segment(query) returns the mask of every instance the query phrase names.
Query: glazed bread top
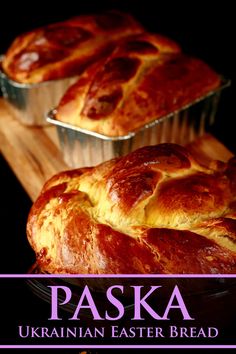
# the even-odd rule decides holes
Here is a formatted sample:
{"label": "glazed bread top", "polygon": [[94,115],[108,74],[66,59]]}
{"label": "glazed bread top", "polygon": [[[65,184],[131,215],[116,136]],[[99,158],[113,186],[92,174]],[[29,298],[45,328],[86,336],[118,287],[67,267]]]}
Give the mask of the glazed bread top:
{"label": "glazed bread top", "polygon": [[236,273],[236,159],[232,158],[228,163],[213,161],[209,167],[204,167],[198,164],[186,149],[174,144],[160,144],[139,149],[122,158],[114,159],[92,168],[79,169],[60,173],[46,183],[38,199],[34,204],[30,213],[27,226],[28,239],[36,254],[38,264],[42,270],[53,273]]}
{"label": "glazed bread top", "polygon": [[106,58],[88,68],[74,85],[68,89],[56,110],[56,119],[92,131],[109,136],[123,136],[133,132],[151,121],[159,118],[183,107],[218,87],[220,83],[220,77],[204,63],[200,60],[182,54],[179,47],[172,41],[156,34],[143,33],[138,35],[124,38]]}
{"label": "glazed bread top", "polygon": [[115,11],[111,11],[103,14],[79,16],[66,21],[46,26],[21,35],[15,39],[6,54],[2,64],[4,72],[12,79],[21,83],[38,83],[44,81],[67,77],[80,74],[89,64],[98,60],[110,51],[116,40],[124,36],[138,33],[144,30],[140,24],[129,15]]}

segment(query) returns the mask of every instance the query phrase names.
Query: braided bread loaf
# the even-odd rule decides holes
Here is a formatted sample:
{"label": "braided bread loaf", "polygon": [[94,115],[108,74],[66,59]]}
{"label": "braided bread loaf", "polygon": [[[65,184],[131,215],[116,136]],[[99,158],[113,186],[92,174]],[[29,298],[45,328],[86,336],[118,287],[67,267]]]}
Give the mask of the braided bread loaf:
{"label": "braided bread loaf", "polygon": [[220,83],[220,77],[204,63],[198,59],[192,58],[180,53],[180,49],[174,42],[161,36],[147,33],[123,38],[110,55],[87,69],[76,83],[68,89],[57,108],[56,118],[61,121],[109,136],[121,136],[136,130],[148,122],[168,114],[185,106],[216,88]]}
{"label": "braided bread loaf", "polygon": [[80,74],[86,66],[96,61],[109,52],[114,45],[115,41],[125,36],[141,32],[143,29],[141,25],[129,15],[115,11],[111,11],[103,14],[79,16],[66,21],[46,26],[32,31],[17,37],[7,52],[2,64],[5,72],[11,79],[21,83],[38,83],[43,81],[67,77]]}
{"label": "braided bread loaf", "polygon": [[36,254],[38,264],[42,270],[53,273],[236,273],[236,158],[231,159],[227,164],[214,161],[208,168],[198,164],[186,149],[174,144],[160,144],[139,149],[122,158],[114,159],[92,168],[85,168],[59,173],[46,183],[40,196],[31,209],[27,226],[28,239]]}

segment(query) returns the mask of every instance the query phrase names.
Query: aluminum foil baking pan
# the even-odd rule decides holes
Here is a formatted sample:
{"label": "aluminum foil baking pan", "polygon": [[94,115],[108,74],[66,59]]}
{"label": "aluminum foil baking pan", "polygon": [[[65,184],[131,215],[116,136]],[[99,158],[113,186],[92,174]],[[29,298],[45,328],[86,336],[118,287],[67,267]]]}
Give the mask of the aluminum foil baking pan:
{"label": "aluminum foil baking pan", "polygon": [[222,79],[221,85],[215,90],[183,107],[182,108],[167,115],[154,120],[135,131],[130,132],[128,135],[123,136],[111,137],[64,123],[55,119],[56,110],[50,111],[47,116],[47,121],[56,126],[63,155],[64,160],[69,166],[74,168],[88,166],[93,166],[115,157],[123,156],[136,149],[148,145],[155,145],[160,143],[169,142],[184,145],[203,135],[214,122],[221,91],[225,88],[230,85],[230,80]]}
{"label": "aluminum foil baking pan", "polygon": [[3,96],[8,104],[10,110],[19,121],[25,125],[41,126],[47,124],[45,117],[47,112],[53,107],[55,107],[68,87],[76,81],[77,77],[66,78],[55,80],[53,80],[35,84],[27,84],[19,83],[10,79],[2,70],[1,63],[4,56],[0,56],[0,86]]}

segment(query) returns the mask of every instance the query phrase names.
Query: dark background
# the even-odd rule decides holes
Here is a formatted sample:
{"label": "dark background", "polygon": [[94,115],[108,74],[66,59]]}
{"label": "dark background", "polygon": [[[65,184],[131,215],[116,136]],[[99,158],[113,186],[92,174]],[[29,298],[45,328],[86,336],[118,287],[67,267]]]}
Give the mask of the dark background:
{"label": "dark background", "polygon": [[[218,119],[213,132],[226,146],[236,153],[234,100],[236,99],[236,93],[235,84],[236,80],[235,61],[235,23],[236,19],[233,0],[217,1],[203,0],[180,1],[174,0],[170,1],[144,0],[109,0],[91,1],[87,0],[61,1],[37,1],[27,2],[23,0],[14,3],[5,1],[0,4],[0,53],[4,53],[12,41],[18,34],[49,23],[62,20],[83,13],[90,13],[106,9],[117,8],[132,13],[148,30],[164,34],[179,42],[185,52],[203,59],[219,73],[232,80],[231,88],[224,93],[218,114]],[[0,157],[1,199],[1,234],[0,273],[25,273],[35,259],[26,239],[25,228],[27,217],[31,204],[30,200],[11,171],[1,155]]]}
{"label": "dark background", "polygon": [[[22,0],[17,2],[5,1],[0,3],[0,53],[4,53],[12,41],[18,34],[49,23],[62,20],[83,13],[91,13],[108,9],[116,8],[132,13],[148,30],[165,34],[180,43],[184,51],[201,58],[211,65],[217,71],[233,81],[231,88],[226,90],[222,97],[216,125],[213,129],[213,133],[227,146],[236,153],[234,121],[235,120],[234,97],[236,98],[235,85],[236,80],[235,63],[235,23],[236,19],[232,0],[219,1],[175,1],[137,0],[122,1],[118,0],[99,0],[72,1],[68,0],[64,2],[54,1],[28,1]],[[2,157],[0,157],[1,193],[1,240],[0,273],[21,273],[27,271],[34,259],[26,240],[25,225],[31,202]]]}
{"label": "dark background", "polygon": [[[165,1],[165,3],[153,0],[138,0],[120,1],[114,0],[86,1],[69,1],[65,2],[52,2],[48,1],[34,2],[21,1],[15,4],[4,2],[0,9],[1,16],[0,25],[0,53],[4,53],[12,41],[18,34],[49,23],[62,20],[83,13],[90,13],[115,8],[130,12],[150,31],[158,32],[167,35],[180,43],[185,52],[201,58],[211,65],[217,71],[233,81],[231,88],[226,90],[222,97],[217,122],[214,128],[214,134],[228,147],[236,153],[236,148],[234,124],[235,117],[234,104],[236,75],[235,70],[235,40],[234,36],[235,26],[235,18],[233,6],[233,2],[228,0],[219,2],[214,1]],[[33,255],[28,246],[25,236],[25,223],[31,202],[19,184],[2,157],[0,163],[2,194],[1,192],[2,206],[1,234],[4,252],[0,258],[0,273],[25,272],[33,260]],[[49,3],[57,5],[50,8]]]}
{"label": "dark background", "polygon": [[[68,0],[64,2],[54,1],[27,2],[23,0],[15,3],[5,1],[0,4],[0,53],[4,53],[12,41],[18,34],[49,23],[62,20],[83,13],[91,13],[108,9],[116,8],[132,13],[148,30],[164,34],[179,42],[185,52],[201,58],[211,65],[217,72],[232,80],[232,87],[226,90],[222,97],[217,122],[213,130],[214,134],[227,146],[236,153],[235,128],[235,115],[234,104],[236,75],[235,68],[235,40],[234,36],[236,19],[232,1],[228,0],[218,2],[207,0],[176,1],[136,0],[126,0],[74,1]],[[25,227],[27,216],[31,203],[28,197],[13,175],[4,159],[0,155],[1,197],[1,227],[2,249],[0,260],[0,273],[25,272],[33,261],[33,254],[27,244],[25,232]]]}

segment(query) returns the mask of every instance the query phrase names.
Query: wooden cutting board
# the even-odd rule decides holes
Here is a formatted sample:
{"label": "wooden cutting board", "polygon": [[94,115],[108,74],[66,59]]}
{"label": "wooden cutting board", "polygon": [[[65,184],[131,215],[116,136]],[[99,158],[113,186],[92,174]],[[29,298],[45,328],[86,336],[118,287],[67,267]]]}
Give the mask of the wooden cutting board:
{"label": "wooden cutting board", "polygon": [[[13,118],[4,100],[0,97],[0,146],[1,152],[7,161],[17,177],[30,197],[34,201],[38,195],[45,181],[56,173],[69,168],[63,160],[60,150],[59,144],[55,127],[48,127],[40,128],[24,126]],[[190,150],[199,161],[206,164],[212,159],[216,159],[226,161],[233,155],[224,145],[211,135],[207,134],[188,145]]]}

